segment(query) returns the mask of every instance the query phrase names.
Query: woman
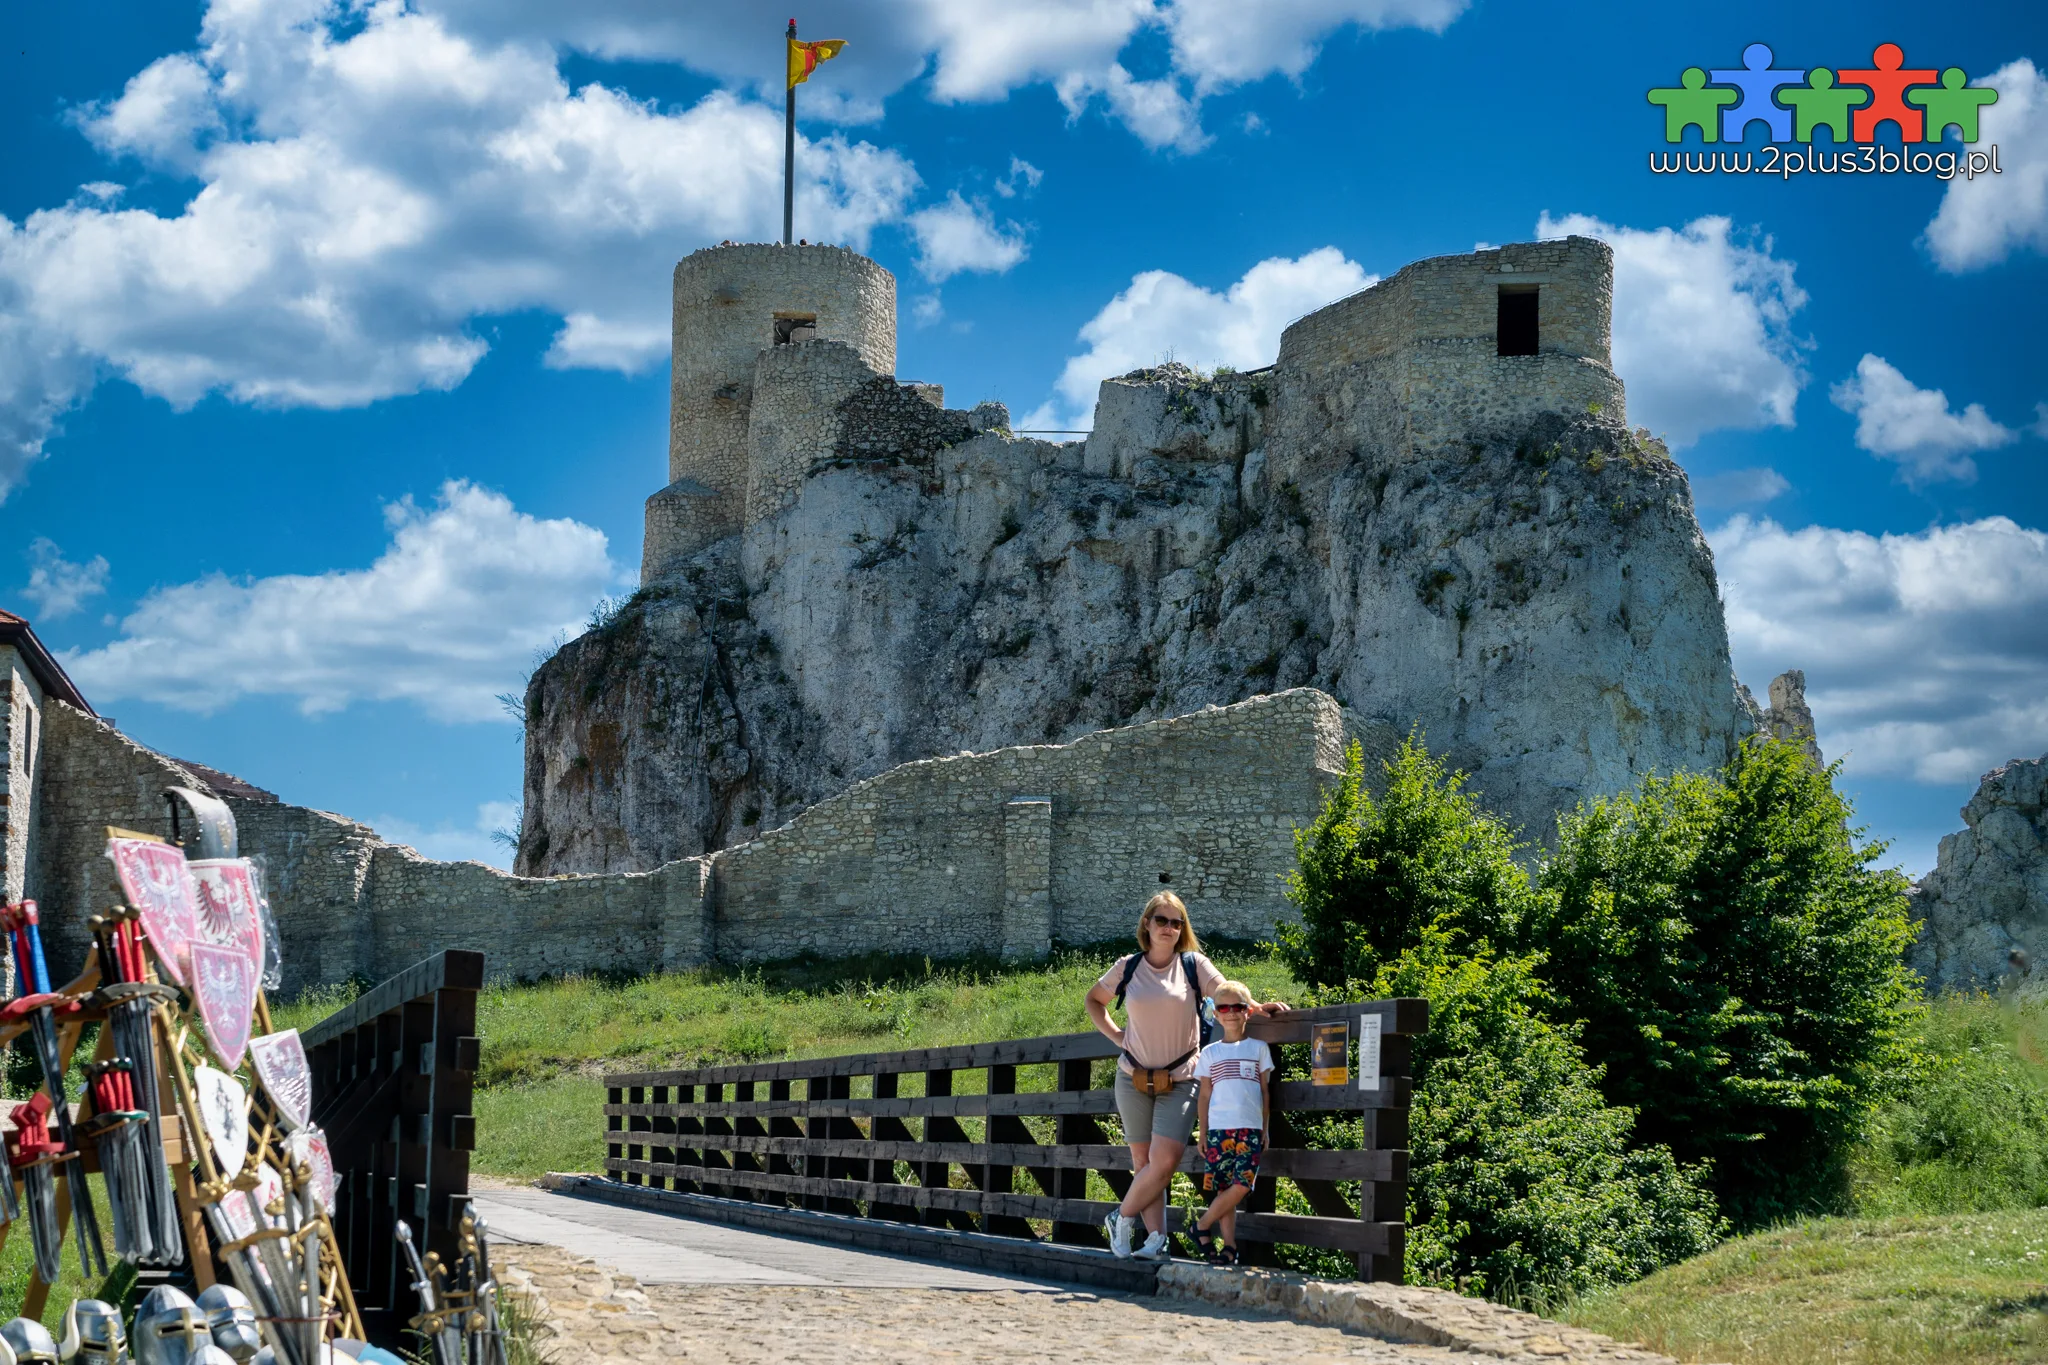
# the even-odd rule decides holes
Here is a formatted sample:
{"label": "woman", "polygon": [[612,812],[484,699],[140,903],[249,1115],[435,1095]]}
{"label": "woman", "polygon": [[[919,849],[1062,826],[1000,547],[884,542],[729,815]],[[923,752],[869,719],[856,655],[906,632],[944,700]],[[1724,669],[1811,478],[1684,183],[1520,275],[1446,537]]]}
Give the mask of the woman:
{"label": "woman", "polygon": [[[1121,1049],[1114,1095],[1136,1173],[1118,1211],[1104,1221],[1112,1252],[1121,1259],[1133,1255],[1132,1240],[1141,1218],[1148,1235],[1136,1255],[1150,1260],[1167,1258],[1166,1191],[1192,1134],[1197,1087],[1193,1071],[1200,1039],[1198,1008],[1202,997],[1212,994],[1226,979],[1202,952],[1184,902],[1172,892],[1160,892],[1145,904],[1136,933],[1141,952],[1118,959],[1090,989],[1084,1004],[1095,1027]],[[1121,992],[1127,1023],[1119,1029],[1108,1010]],[[1273,1014],[1287,1009],[1284,1003],[1250,1003],[1254,1014]],[[1183,953],[1191,961],[1196,979],[1190,983],[1183,968]]]}

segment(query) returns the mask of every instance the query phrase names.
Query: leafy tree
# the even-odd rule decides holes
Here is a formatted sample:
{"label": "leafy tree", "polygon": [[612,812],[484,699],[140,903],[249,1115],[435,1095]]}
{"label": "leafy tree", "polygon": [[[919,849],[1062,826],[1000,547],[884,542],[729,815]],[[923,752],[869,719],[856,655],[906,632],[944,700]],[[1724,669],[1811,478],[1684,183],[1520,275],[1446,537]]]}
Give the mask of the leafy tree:
{"label": "leafy tree", "polygon": [[1277,951],[1299,980],[1319,986],[1371,980],[1381,965],[1419,943],[1425,927],[1437,925],[1461,942],[1485,935],[1494,925],[1527,915],[1532,894],[1528,879],[1514,861],[1516,845],[1509,828],[1463,790],[1464,776],[1432,756],[1414,734],[1384,766],[1385,792],[1376,799],[1365,786],[1362,748],[1355,740],[1347,749],[1346,771],[1309,827],[1295,831],[1297,868],[1287,879],[1287,895],[1302,914],[1302,922],[1279,927]]}
{"label": "leafy tree", "polygon": [[1744,1226],[1840,1205],[1847,1154],[1873,1108],[1909,1066],[1921,985],[1901,959],[1913,935],[1901,873],[1873,868],[1885,844],[1857,844],[1848,803],[1794,745],[1761,738],[1743,744],[1721,775],[1645,779],[1634,792],[1589,804],[1561,822],[1558,851],[1540,870],[1541,894],[1508,926],[1516,950],[1541,950],[1555,1017],[1580,1023],[1586,1052],[1605,1066],[1607,1099],[1638,1110],[1643,1139],[1668,1144],[1682,1161],[1711,1160],[1721,1204]]}
{"label": "leafy tree", "polygon": [[1304,919],[1280,931],[1279,953],[1298,977],[1335,998],[1421,996],[1431,1000],[1430,1031],[1414,1046],[1408,1270],[1411,1279],[1515,1299],[1541,1299],[1631,1280],[1704,1249],[1720,1235],[1719,1220],[1701,1170],[1681,1170],[1665,1148],[1630,1149],[1634,1115],[1602,1098],[1599,1069],[1589,1065],[1537,979],[1541,954],[1498,955],[1488,943],[1533,914],[1536,892],[1515,859],[1511,832],[1463,790],[1463,780],[1412,737],[1385,766],[1382,795],[1366,790],[1361,748],[1348,750],[1347,769],[1312,826],[1296,833],[1298,866],[1288,890]]}

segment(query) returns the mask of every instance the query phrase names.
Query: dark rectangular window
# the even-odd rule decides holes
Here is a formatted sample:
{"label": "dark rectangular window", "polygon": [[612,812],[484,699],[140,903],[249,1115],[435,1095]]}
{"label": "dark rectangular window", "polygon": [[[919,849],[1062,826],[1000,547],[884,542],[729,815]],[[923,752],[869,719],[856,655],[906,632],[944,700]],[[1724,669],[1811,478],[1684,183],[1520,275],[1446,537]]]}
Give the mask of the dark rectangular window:
{"label": "dark rectangular window", "polygon": [[815,314],[777,314],[774,318],[774,338],[777,345],[787,344],[815,339],[817,332]]}
{"label": "dark rectangular window", "polygon": [[1539,287],[1532,285],[1523,286],[1501,285],[1498,292],[1497,329],[1497,356],[1537,355],[1539,350],[1538,308]]}

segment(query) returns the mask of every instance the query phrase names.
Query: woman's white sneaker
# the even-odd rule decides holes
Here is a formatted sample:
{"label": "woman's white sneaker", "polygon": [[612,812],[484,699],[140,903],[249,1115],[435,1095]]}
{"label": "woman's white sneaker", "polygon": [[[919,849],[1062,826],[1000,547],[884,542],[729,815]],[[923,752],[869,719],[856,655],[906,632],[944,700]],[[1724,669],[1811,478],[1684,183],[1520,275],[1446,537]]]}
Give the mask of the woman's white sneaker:
{"label": "woman's white sneaker", "polygon": [[1135,1230],[1139,1224],[1137,1219],[1122,1215],[1118,1212],[1113,1212],[1105,1218],[1104,1229],[1113,1255],[1121,1260],[1133,1256],[1132,1241]]}
{"label": "woman's white sneaker", "polygon": [[1170,1259],[1171,1254],[1166,1233],[1161,1230],[1149,1234],[1141,1247],[1133,1254],[1139,1259],[1164,1261]]}

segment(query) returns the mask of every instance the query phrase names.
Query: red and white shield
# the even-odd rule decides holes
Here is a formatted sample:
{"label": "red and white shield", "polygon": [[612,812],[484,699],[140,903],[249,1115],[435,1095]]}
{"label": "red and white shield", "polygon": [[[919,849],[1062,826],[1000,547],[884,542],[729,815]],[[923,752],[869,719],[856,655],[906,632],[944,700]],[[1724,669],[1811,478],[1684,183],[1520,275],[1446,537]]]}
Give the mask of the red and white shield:
{"label": "red and white shield", "polygon": [[194,883],[195,929],[198,940],[243,951],[260,975],[264,958],[263,925],[250,861],[242,858],[192,860],[187,863]]}
{"label": "red and white shield", "polygon": [[309,1062],[297,1029],[288,1030],[250,1038],[249,1047],[255,1071],[287,1132],[310,1126],[311,1081]]}
{"label": "red and white shield", "polygon": [[118,880],[129,903],[140,912],[142,928],[164,976],[179,987],[189,984],[184,952],[197,931],[193,886],[181,848],[149,839],[113,837],[108,840],[106,855],[114,862]]}
{"label": "red and white shield", "polygon": [[338,1181],[329,1145],[323,1130],[317,1127],[307,1127],[291,1134],[284,1143],[284,1151],[294,1163],[304,1163],[310,1169],[310,1192],[323,1213],[331,1214]]}
{"label": "red and white shield", "polygon": [[249,1042],[256,989],[256,967],[240,949],[196,941],[188,949],[191,978],[189,986],[205,1034],[215,1056],[232,1072],[239,1066]]}

